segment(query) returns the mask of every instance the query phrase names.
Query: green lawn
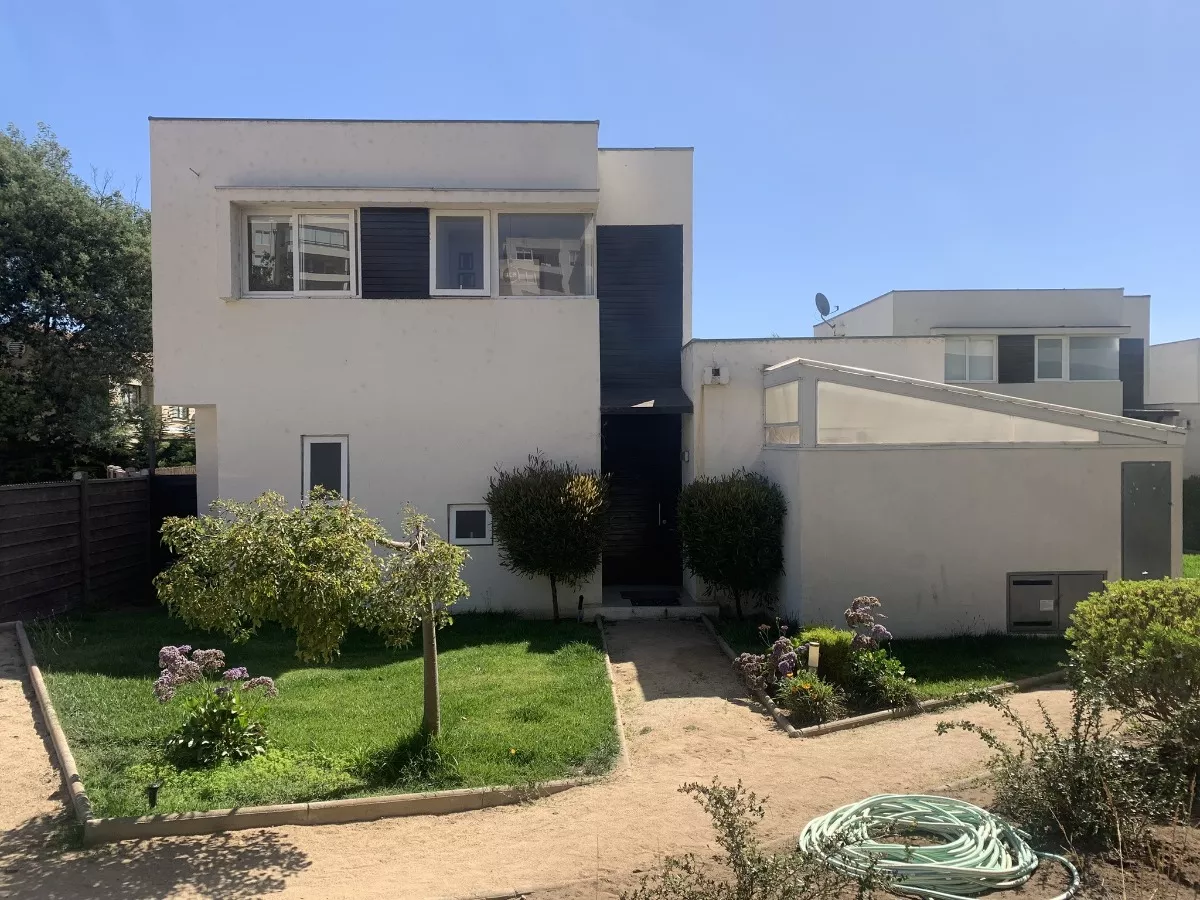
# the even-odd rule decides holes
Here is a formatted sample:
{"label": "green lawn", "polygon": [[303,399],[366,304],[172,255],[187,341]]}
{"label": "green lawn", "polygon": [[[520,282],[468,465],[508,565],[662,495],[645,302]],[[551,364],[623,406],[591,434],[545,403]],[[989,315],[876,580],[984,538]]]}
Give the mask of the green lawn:
{"label": "green lawn", "polygon": [[1183,560],[1182,573],[1183,577],[1196,578],[1200,578],[1200,554],[1183,554]]}
{"label": "green lawn", "polygon": [[[908,675],[915,679],[919,699],[933,699],[1021,678],[1054,672],[1066,659],[1067,641],[1062,638],[998,634],[966,635],[934,639],[895,639],[888,650],[904,664]],[[734,652],[764,652],[765,647],[758,633],[758,621],[721,620],[717,627]]]}
{"label": "green lawn", "polygon": [[619,750],[611,693],[597,630],[591,625],[523,620],[507,615],[463,614],[439,634],[443,735],[431,749],[419,740],[422,674],[419,644],[401,652],[387,649],[370,634],[352,634],[332,666],[309,666],[296,661],[292,639],[272,628],[239,646],[194,631],[158,610],[96,614],[29,629],[50,692],[98,816],[147,814],[145,788],[154,778],[159,746],[181,717],[180,699],[160,706],[151,692],[159,646],[186,643],[225,650],[229,666],[248,666],[251,675],[271,675],[279,687],[279,697],[265,705],[264,719],[273,745],[267,754],[238,765],[165,774],[156,812],[197,810],[495,784],[521,784],[606,770]]}

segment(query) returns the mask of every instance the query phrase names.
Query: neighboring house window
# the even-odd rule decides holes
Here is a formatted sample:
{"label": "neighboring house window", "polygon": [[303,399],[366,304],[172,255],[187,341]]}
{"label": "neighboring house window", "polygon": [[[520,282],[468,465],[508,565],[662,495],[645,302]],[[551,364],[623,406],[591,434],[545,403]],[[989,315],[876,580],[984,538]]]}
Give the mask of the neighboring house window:
{"label": "neighboring house window", "polygon": [[549,295],[554,296],[589,296],[594,294],[592,264],[593,229],[591,215],[579,213],[499,213],[497,217],[499,296]]}
{"label": "neighboring house window", "polygon": [[799,404],[799,381],[793,381],[764,389],[764,443],[796,445],[800,443]]}
{"label": "neighboring house window", "polygon": [[482,211],[438,211],[431,214],[430,241],[430,269],[431,291],[432,295],[451,295],[490,296],[489,266],[490,230],[490,214]]}
{"label": "neighboring house window", "polygon": [[180,406],[171,406],[169,409],[169,417],[175,420],[184,420],[188,418],[187,412],[188,408]]}
{"label": "neighboring house window", "polygon": [[490,512],[485,504],[464,504],[449,506],[449,543],[460,545],[486,545],[492,543],[492,524]]}
{"label": "neighboring house window", "polygon": [[991,382],[995,380],[995,339],[991,337],[946,337],[945,342],[945,382]]}
{"label": "neighboring house window", "polygon": [[1119,380],[1119,338],[1103,336],[1074,336],[1070,338],[1069,375],[1071,381]]}
{"label": "neighboring house window", "polygon": [[1041,381],[1066,379],[1066,339],[1061,337],[1038,337],[1037,342],[1036,365],[1036,380]]}
{"label": "neighboring house window", "polygon": [[120,403],[125,410],[132,411],[141,403],[141,387],[137,385],[122,385],[120,389]]}
{"label": "neighboring house window", "polygon": [[344,435],[334,436],[302,436],[303,470],[303,490],[305,501],[314,487],[320,486],[336,492],[343,497],[348,497],[348,437]]}
{"label": "neighboring house window", "polygon": [[308,212],[293,211],[264,214],[251,213],[246,216],[246,243],[243,249],[244,263],[244,293],[250,296],[311,295],[320,296],[353,296],[356,292],[356,246],[353,211],[321,211]]}

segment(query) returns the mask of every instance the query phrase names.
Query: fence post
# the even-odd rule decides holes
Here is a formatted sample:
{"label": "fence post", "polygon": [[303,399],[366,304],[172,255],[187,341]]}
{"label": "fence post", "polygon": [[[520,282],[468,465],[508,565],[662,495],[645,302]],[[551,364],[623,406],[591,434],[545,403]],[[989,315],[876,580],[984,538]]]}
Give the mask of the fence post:
{"label": "fence post", "polygon": [[80,539],[80,556],[82,604],[86,605],[90,603],[91,596],[90,583],[90,519],[89,480],[88,475],[85,470],[80,478],[79,507]]}

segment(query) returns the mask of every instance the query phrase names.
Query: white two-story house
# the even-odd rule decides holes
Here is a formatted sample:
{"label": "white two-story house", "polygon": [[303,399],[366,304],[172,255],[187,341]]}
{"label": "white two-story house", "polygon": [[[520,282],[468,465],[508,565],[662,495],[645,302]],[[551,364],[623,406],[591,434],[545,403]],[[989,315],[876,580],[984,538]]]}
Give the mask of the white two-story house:
{"label": "white two-story house", "polygon": [[468,607],[549,612],[548,589],[501,568],[484,499],[490,475],[539,453],[610,475],[613,514],[599,572],[579,595],[588,612],[664,614],[704,599],[704,586],[683,572],[675,516],[684,483],[749,467],[779,483],[789,503],[779,613],[803,620],[833,622],[856,594],[884,595],[897,633],[926,634],[967,629],[1061,630],[1075,601],[1106,577],[1179,572],[1182,430],[1119,415],[1142,404],[1125,342],[1146,338],[1145,299],[1098,291],[1053,315],[1024,291],[983,312],[900,291],[831,320],[837,336],[749,341],[692,340],[692,150],[610,149],[599,147],[597,122],[435,122],[152,119],[151,124],[155,402],[195,409],[198,506],[220,497],[248,500],[270,489],[297,503],[316,484],[336,489],[395,530],[405,502],[414,503],[453,542],[470,546]]}

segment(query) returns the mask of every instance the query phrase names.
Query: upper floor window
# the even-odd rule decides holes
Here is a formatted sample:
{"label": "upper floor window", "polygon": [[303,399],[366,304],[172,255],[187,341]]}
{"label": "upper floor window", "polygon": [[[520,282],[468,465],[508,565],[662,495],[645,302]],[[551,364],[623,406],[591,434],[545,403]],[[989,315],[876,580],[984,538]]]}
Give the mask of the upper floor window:
{"label": "upper floor window", "polygon": [[1119,380],[1119,338],[1106,336],[1077,336],[1063,337],[1037,337],[1036,370],[1036,381],[1086,381]]}
{"label": "upper floor window", "polygon": [[515,213],[461,210],[434,210],[430,216],[430,295],[495,296],[591,296],[594,292],[593,252],[594,234],[592,215],[584,213]]}
{"label": "upper floor window", "polygon": [[949,382],[991,382],[995,380],[995,362],[996,348],[995,339],[991,337],[946,337],[945,342],[945,354],[944,381]]}
{"label": "upper floor window", "polygon": [[247,295],[278,296],[282,295],[353,296],[356,292],[356,255],[354,215],[351,211],[322,211],[294,211],[247,214],[246,219],[246,244],[243,250],[244,266],[244,290]]}
{"label": "upper floor window", "polygon": [[554,296],[588,296],[593,293],[591,256],[592,230],[591,216],[584,214],[549,214],[499,213],[498,218],[499,296],[549,295]]}

